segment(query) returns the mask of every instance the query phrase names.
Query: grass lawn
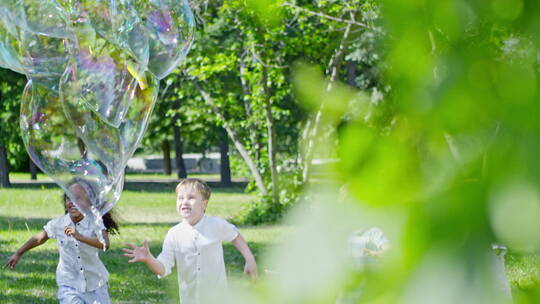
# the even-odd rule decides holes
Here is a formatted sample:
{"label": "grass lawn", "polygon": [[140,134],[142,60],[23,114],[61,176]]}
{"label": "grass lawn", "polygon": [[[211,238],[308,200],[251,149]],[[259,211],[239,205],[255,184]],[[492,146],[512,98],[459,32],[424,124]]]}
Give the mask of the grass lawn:
{"label": "grass lawn", "polygon": [[[175,273],[160,281],[142,264],[127,264],[127,259],[122,254],[121,247],[128,242],[140,244],[144,239],[149,239],[151,250],[155,255],[160,252],[163,238],[168,229],[179,221],[175,208],[174,183],[145,183],[127,183],[127,186],[115,209],[121,220],[121,235],[111,237],[111,249],[100,256],[111,274],[109,290],[113,303],[178,303],[178,287]],[[48,220],[63,214],[63,208],[61,202],[61,192],[56,186],[35,184],[31,185],[18,184],[14,189],[0,189],[0,261],[3,265],[8,257],[31,236],[39,231]],[[51,240],[45,244],[26,253],[14,271],[0,271],[0,303],[56,303],[55,296],[56,290],[55,273],[58,257],[55,241]],[[508,278],[516,295],[540,284],[540,255],[528,255],[508,254],[506,266]],[[263,225],[255,227],[239,227],[258,259],[260,276],[264,278],[266,269],[263,257],[267,247],[276,242],[281,234],[286,232],[289,228],[279,225]],[[207,214],[230,218],[235,216],[245,204],[249,204],[251,197],[240,188],[214,188]],[[243,259],[230,243],[224,245],[225,260],[229,277],[241,277],[243,266]]]}
{"label": "grass lawn", "polygon": [[[168,229],[178,221],[175,205],[174,185],[166,185],[162,187],[150,187],[143,190],[132,189],[129,184],[115,208],[121,219],[121,235],[111,237],[111,249],[107,252],[101,253],[101,258],[111,275],[109,292],[113,303],[178,303],[178,288],[175,272],[163,280],[158,280],[142,263],[127,264],[127,258],[123,256],[121,249],[126,242],[140,243],[145,239],[149,240],[151,250],[155,255],[160,252],[163,238]],[[41,230],[43,226],[49,219],[63,214],[63,208],[61,204],[61,192],[57,187],[46,188],[37,187],[31,188],[0,189],[0,262],[4,263],[11,254],[30,237]],[[55,240],[50,241],[26,253],[22,258],[14,271],[0,270],[0,303],[56,303],[56,292],[55,271],[58,260],[58,255]],[[251,196],[239,188],[225,189],[214,188],[207,213],[229,218],[237,214],[242,205],[249,203]],[[239,227],[254,252],[259,259],[264,252],[264,248],[275,241],[284,228],[278,225],[273,226]],[[227,270],[230,277],[241,277],[243,268],[243,259],[231,244],[225,244],[224,248]],[[259,271],[264,277],[264,265],[259,264]]]}

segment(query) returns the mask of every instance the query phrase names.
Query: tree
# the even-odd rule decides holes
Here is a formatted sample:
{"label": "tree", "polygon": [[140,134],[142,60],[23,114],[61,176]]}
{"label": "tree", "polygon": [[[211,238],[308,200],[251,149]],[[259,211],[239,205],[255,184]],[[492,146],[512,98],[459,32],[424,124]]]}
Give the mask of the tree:
{"label": "tree", "polygon": [[287,80],[291,68],[284,63],[293,49],[282,46],[289,30],[286,26],[268,27],[267,21],[259,20],[253,9],[243,1],[223,1],[212,6],[203,12],[204,23],[198,39],[199,43],[194,48],[191,55],[195,60],[186,64],[186,77],[191,80],[194,88],[201,95],[193,97],[205,102],[217,118],[218,123],[225,129],[231,141],[249,167],[258,191],[264,196],[270,194],[272,203],[278,206],[280,183],[278,177],[278,151],[296,153],[296,145],[284,145],[280,147],[276,141],[277,136],[285,140],[298,137],[297,130],[286,126],[295,125],[299,118],[301,112],[291,97],[291,87]]}
{"label": "tree", "polygon": [[11,187],[11,186],[9,178],[9,165],[7,159],[7,154],[5,146],[1,145],[0,146],[0,187],[5,188]]}
{"label": "tree", "polygon": [[10,70],[0,69],[0,151],[0,187],[10,187],[9,174],[9,167],[18,166],[28,158],[20,137],[19,123],[19,100],[25,84],[25,77]]}
{"label": "tree", "polygon": [[[177,175],[179,179],[185,178],[187,177],[187,173],[185,165],[183,158],[183,150],[182,137],[179,124],[180,124],[179,116],[176,112],[173,119],[174,142],[175,150],[176,161],[177,171]],[[174,102],[174,110],[179,111],[180,109],[180,103],[177,98]]]}
{"label": "tree", "polygon": [[223,186],[227,187],[232,185],[231,174],[230,162],[229,155],[229,141],[225,130],[221,130],[220,155],[220,181]]}
{"label": "tree", "polygon": [[[198,135],[196,119],[209,122],[207,131],[216,126],[222,127],[248,167],[253,178],[253,185],[263,197],[278,209],[283,202],[292,202],[304,183],[309,181],[311,161],[314,157],[328,157],[313,150],[317,141],[324,142],[326,137],[339,126],[347,123],[347,115],[343,115],[335,125],[320,124],[326,121],[324,107],[333,105],[298,103],[297,96],[301,90],[293,88],[298,60],[321,68],[330,79],[330,83],[325,85],[326,91],[331,91],[334,82],[344,80],[354,87],[372,91],[374,96],[380,96],[382,91],[378,66],[381,56],[373,49],[383,36],[378,24],[378,7],[371,1],[327,1],[314,4],[310,1],[285,2],[272,4],[277,14],[273,15],[259,9],[252,1],[234,0],[218,1],[197,1],[195,7],[199,21],[196,43],[190,53],[189,58],[176,74],[174,80],[174,98],[181,98],[182,110],[168,114],[172,116],[179,114],[185,141],[198,141],[198,137],[215,147],[220,143],[219,138],[210,139],[208,134],[217,134],[212,131]],[[318,108],[312,117],[306,117],[305,108]],[[303,179],[295,177],[303,171]],[[301,137],[305,144],[297,145]],[[366,54],[358,51],[360,47]]]}

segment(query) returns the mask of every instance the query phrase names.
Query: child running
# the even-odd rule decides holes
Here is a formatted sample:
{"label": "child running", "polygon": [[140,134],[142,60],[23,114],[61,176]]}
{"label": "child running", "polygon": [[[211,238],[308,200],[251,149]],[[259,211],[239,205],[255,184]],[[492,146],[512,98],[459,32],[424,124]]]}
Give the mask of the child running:
{"label": "child running", "polygon": [[210,294],[219,294],[227,287],[227,281],[223,253],[222,242],[230,241],[243,256],[245,260],[244,274],[249,275],[255,279],[257,275],[257,267],[255,259],[246,242],[234,225],[221,218],[212,216],[205,216],[205,212],[211,193],[210,189],[204,181],[197,179],[185,179],[176,186],[176,208],[182,219],[180,223],[170,229],[164,239],[162,251],[156,259],[149,250],[147,241],[140,247],[131,244],[127,244],[130,248],[124,248],[125,256],[131,258],[128,263],[139,262],[144,262],[150,270],[162,278],[171,273],[172,268],[176,263],[181,303],[186,304],[199,303]]}
{"label": "child running", "polygon": [[[99,257],[98,251],[109,248],[108,232],[114,234],[118,232],[118,226],[109,212],[103,216],[104,229],[98,228],[93,220],[81,213],[69,196],[64,194],[64,201],[65,215],[49,221],[41,232],[33,236],[10,257],[3,268],[14,269],[23,254],[33,248],[41,245],[50,239],[56,239],[59,252],[59,261],[56,272],[56,279],[58,287],[57,297],[60,304],[83,304],[87,303],[98,304],[106,304],[110,303],[107,285],[109,274]],[[96,204],[98,199],[94,187],[87,181],[78,179],[69,186],[69,190],[78,207],[85,209]],[[99,232],[104,244],[97,238]]]}

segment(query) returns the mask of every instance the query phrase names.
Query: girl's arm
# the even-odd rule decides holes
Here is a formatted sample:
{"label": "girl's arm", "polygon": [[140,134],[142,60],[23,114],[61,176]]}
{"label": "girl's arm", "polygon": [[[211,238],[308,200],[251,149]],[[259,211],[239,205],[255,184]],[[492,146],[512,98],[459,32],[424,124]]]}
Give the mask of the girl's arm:
{"label": "girl's arm", "polygon": [[250,275],[253,279],[257,279],[257,267],[255,259],[248,245],[240,233],[232,242],[235,247],[243,256],[245,260],[244,275]]}
{"label": "girl's arm", "polygon": [[81,235],[73,226],[67,226],[64,230],[65,234],[73,237],[77,240],[93,247],[100,249],[108,250],[110,246],[110,244],[108,234],[106,230],[102,230],[102,233],[105,244],[101,243],[97,237],[89,237]]}
{"label": "girl's arm", "polygon": [[3,265],[3,269],[9,266],[9,268],[13,270],[18,262],[20,258],[25,252],[46,242],[49,238],[45,230],[44,230],[39,233],[33,236],[24,244],[8,259],[7,263]]}
{"label": "girl's arm", "polygon": [[152,272],[160,276],[164,276],[166,272],[164,265],[152,255],[149,249],[147,240],[143,241],[143,246],[139,247],[130,243],[126,244],[132,249],[125,248],[123,249],[124,255],[132,259],[127,262],[129,263],[140,262],[144,262]]}

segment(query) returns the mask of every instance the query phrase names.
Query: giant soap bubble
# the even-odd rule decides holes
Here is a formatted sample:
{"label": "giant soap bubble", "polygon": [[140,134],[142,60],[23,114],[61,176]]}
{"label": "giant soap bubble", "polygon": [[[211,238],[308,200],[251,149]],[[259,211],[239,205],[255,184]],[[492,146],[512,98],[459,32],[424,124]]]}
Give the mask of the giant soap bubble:
{"label": "giant soap bubble", "polygon": [[2,0],[0,4],[0,66],[26,75],[28,80],[21,102],[21,117],[20,124],[24,143],[32,160],[74,199],[70,186],[74,183],[82,184],[96,197],[88,211],[78,205],[82,212],[89,211],[98,218],[111,209],[119,199],[123,186],[125,166],[141,141],[157,99],[160,79],[164,78],[184,59],[192,44],[194,29],[194,16],[186,0],[19,0]]}
{"label": "giant soap bubble", "polygon": [[149,0],[145,1],[134,1],[136,10],[146,21],[144,28],[148,39],[149,49],[148,69],[159,78],[157,79],[162,79],[168,75],[186,55],[192,43],[192,39],[182,39],[182,37],[193,37],[194,18],[192,13],[186,0],[177,1],[173,0]]}
{"label": "giant soap bubble", "polygon": [[104,163],[90,151],[85,143],[77,134],[62,109],[62,103],[55,87],[56,79],[33,79],[28,82],[23,93],[21,108],[21,117],[20,124],[23,136],[23,140],[30,156],[39,167],[60,185],[66,188],[75,179],[85,179],[96,185],[103,198],[101,201],[103,205],[93,206],[98,210],[107,211],[112,208],[111,203],[116,201],[120,196],[122,178],[113,179],[113,177],[108,171]]}

